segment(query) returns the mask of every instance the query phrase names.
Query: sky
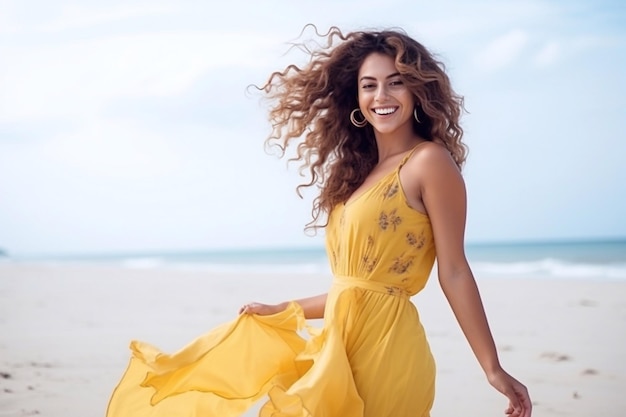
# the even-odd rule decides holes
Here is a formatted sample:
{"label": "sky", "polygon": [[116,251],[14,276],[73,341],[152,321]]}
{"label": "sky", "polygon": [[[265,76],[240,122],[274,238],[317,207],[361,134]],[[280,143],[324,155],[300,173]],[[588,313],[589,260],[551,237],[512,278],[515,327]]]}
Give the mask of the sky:
{"label": "sky", "polygon": [[[444,62],[456,91],[465,97],[467,112],[461,120],[470,152],[464,171],[468,194],[467,243],[626,238],[626,174],[622,167],[626,152],[626,5],[621,1],[596,0],[445,1],[244,1],[212,2],[188,0],[138,1],[0,0],[0,247],[14,255],[207,250],[236,248],[322,246],[323,233],[310,237],[302,229],[310,219],[312,190],[300,200],[293,189],[301,180],[296,166],[265,152],[263,142],[270,131],[265,103],[247,86],[264,82],[270,73],[292,63],[305,64],[306,57],[288,48],[309,22],[323,31],[334,25],[345,31],[399,27],[424,44]],[[307,31],[299,39],[311,39],[314,33]]]}

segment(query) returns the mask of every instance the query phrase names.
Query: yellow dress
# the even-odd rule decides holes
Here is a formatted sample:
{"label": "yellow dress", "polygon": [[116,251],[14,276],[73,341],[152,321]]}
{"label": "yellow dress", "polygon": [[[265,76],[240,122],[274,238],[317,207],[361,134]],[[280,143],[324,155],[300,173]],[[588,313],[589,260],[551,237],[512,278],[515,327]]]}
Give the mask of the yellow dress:
{"label": "yellow dress", "polygon": [[[132,355],[128,369],[113,393],[106,417],[222,417],[239,416],[261,397],[269,396],[258,413],[263,417],[428,417],[434,399],[435,365],[417,310],[409,298],[425,286],[435,259],[434,242],[429,217],[412,209],[407,203],[399,179],[399,170],[410,156],[410,151],[395,170],[349,202],[337,206],[330,215],[326,231],[327,251],[334,279],[328,294],[323,329],[307,329],[302,309],[293,301],[285,311],[271,316],[242,315],[200,337],[176,353],[168,355],[145,343],[131,342]],[[299,334],[305,327],[311,336],[305,340]]]}

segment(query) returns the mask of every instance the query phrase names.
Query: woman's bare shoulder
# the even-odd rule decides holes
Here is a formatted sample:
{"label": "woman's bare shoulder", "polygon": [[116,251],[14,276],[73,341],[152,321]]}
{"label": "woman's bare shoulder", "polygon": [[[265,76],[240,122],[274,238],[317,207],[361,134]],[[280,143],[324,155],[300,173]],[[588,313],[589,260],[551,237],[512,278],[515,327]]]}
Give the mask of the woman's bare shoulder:
{"label": "woman's bare shoulder", "polygon": [[445,170],[452,167],[458,170],[458,169],[448,149],[443,145],[432,141],[428,141],[418,146],[414,154],[407,162],[407,166],[411,171],[415,170],[420,171],[425,170],[430,172],[434,169],[438,170],[441,169]]}
{"label": "woman's bare shoulder", "polygon": [[439,192],[444,190],[448,190],[455,186],[464,183],[458,167],[447,149],[442,145],[432,142],[427,142],[420,145],[411,156],[405,165],[401,173],[401,177],[407,198],[411,206],[422,212],[428,211],[424,201],[424,193],[431,192]]}

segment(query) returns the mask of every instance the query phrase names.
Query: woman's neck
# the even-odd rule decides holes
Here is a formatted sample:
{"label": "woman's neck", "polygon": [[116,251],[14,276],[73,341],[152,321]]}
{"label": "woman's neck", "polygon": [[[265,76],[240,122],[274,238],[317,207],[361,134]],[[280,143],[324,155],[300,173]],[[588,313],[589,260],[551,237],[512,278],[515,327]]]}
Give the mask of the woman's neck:
{"label": "woman's neck", "polygon": [[379,164],[389,158],[407,151],[413,148],[425,140],[411,131],[410,134],[398,134],[398,133],[382,135],[376,134],[376,141],[378,153],[378,162]]}

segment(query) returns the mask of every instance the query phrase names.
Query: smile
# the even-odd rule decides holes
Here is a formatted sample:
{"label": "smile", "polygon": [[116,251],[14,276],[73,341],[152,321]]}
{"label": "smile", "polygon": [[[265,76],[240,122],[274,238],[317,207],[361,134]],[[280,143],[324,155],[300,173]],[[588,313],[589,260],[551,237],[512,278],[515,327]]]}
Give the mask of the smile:
{"label": "smile", "polygon": [[399,108],[397,107],[386,107],[384,108],[377,108],[373,109],[374,112],[379,115],[388,115],[393,113]]}

